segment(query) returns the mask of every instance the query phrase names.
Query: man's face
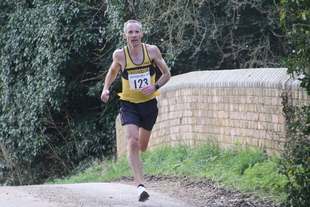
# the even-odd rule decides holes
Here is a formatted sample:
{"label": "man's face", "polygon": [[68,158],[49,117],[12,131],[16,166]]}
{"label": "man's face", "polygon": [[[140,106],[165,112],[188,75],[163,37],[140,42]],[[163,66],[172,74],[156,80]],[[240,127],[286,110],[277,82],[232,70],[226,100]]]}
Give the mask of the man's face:
{"label": "man's face", "polygon": [[127,23],[127,28],[126,33],[123,34],[124,38],[128,40],[127,41],[128,45],[137,45],[141,44],[141,39],[143,36],[144,32],[141,31],[141,29],[138,24],[134,23],[129,23],[128,25]]}

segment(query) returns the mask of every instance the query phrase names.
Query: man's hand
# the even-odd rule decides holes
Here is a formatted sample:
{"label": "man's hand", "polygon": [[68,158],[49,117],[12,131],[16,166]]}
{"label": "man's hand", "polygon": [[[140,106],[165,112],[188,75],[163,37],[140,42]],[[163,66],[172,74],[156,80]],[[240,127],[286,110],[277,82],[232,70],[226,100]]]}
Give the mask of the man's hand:
{"label": "man's hand", "polygon": [[107,102],[109,99],[109,94],[110,94],[109,90],[104,90],[101,95],[101,99],[103,102]]}
{"label": "man's hand", "polygon": [[144,85],[146,86],[142,86],[140,89],[141,92],[146,95],[149,95],[155,92],[156,90],[155,86],[153,85]]}

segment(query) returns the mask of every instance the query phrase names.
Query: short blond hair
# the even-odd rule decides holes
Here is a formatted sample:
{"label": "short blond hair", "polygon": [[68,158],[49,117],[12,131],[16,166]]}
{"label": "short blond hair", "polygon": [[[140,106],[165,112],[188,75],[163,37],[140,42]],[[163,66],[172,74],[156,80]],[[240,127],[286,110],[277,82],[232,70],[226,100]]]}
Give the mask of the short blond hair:
{"label": "short blond hair", "polygon": [[136,23],[139,27],[141,32],[142,30],[142,25],[139,21],[135,20],[128,20],[128,21],[124,23],[124,33],[128,32],[127,31],[127,25],[130,23]]}

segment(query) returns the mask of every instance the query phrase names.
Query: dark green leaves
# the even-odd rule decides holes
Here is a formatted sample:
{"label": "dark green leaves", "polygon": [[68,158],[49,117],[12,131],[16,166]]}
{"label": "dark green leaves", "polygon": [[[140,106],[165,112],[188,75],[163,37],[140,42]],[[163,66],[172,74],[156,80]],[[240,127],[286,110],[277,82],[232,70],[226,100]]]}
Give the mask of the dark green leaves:
{"label": "dark green leaves", "polygon": [[[0,13],[2,26],[0,30],[1,36],[1,87],[0,142],[5,144],[10,159],[5,161],[10,169],[8,176],[18,179],[20,184],[35,183],[41,183],[48,177],[56,177],[70,173],[81,161],[94,158],[111,155],[115,136],[114,128],[109,125],[105,126],[105,121],[113,122],[116,115],[116,106],[111,108],[104,123],[101,119],[102,103],[99,99],[103,83],[99,82],[103,79],[98,77],[107,69],[110,62],[103,64],[107,57],[103,57],[95,62],[94,51],[99,48],[98,39],[98,27],[104,24],[102,1],[94,1],[91,7],[65,1],[50,2],[38,1],[31,3],[23,3],[24,1],[15,1],[11,3],[2,2]],[[111,45],[107,45],[106,49],[102,52],[111,58]],[[92,78],[96,81],[84,81]]]}

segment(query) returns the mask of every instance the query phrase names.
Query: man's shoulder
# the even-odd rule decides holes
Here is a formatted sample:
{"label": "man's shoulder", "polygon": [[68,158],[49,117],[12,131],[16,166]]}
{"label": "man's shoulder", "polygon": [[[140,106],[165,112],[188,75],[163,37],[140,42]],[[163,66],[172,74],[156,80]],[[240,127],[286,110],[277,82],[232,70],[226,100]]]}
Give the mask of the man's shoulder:
{"label": "man's shoulder", "polygon": [[123,55],[124,55],[124,49],[123,48],[121,49],[116,49],[113,54],[114,55],[118,55],[116,56]]}
{"label": "man's shoulder", "polygon": [[154,60],[152,59],[157,58],[161,56],[161,52],[160,51],[156,45],[150,45],[146,44],[146,47],[151,60]]}
{"label": "man's shoulder", "polygon": [[118,49],[114,51],[113,55],[113,59],[119,59],[117,60],[122,59],[125,57],[124,54],[124,49]]}
{"label": "man's shoulder", "polygon": [[148,51],[149,51],[152,50],[150,51],[158,50],[158,47],[155,45],[145,44]]}

